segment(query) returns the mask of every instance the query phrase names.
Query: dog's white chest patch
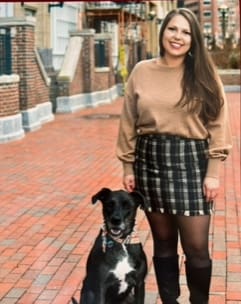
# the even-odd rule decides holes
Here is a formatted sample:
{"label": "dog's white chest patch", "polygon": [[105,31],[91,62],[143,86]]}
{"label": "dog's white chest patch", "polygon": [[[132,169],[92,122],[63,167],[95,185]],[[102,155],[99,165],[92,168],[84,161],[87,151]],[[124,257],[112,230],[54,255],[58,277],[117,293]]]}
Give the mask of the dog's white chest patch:
{"label": "dog's white chest patch", "polygon": [[120,294],[126,291],[128,285],[125,279],[126,279],[126,275],[130,272],[134,270],[134,269],[129,263],[128,258],[129,257],[125,256],[117,264],[115,268],[111,271],[119,281],[120,282],[119,293]]}

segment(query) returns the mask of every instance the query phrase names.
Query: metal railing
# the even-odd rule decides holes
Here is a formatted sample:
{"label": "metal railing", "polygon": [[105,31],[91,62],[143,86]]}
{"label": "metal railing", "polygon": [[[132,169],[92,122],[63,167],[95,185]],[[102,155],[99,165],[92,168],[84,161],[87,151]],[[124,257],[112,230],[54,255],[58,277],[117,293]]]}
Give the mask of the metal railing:
{"label": "metal railing", "polygon": [[89,9],[111,9],[120,8],[120,5],[114,2],[110,1],[101,1],[97,2],[98,1],[94,2],[87,2],[86,4],[86,8]]}
{"label": "metal railing", "polygon": [[105,10],[122,9],[127,12],[143,19],[145,19],[146,11],[146,4],[143,2],[138,3],[136,2],[134,3],[126,1],[120,2],[104,1],[100,1],[98,2],[90,2],[86,3],[86,9],[89,10]]}
{"label": "metal railing", "polygon": [[6,75],[8,75],[12,73],[12,65],[11,39],[11,32],[9,28],[1,28],[0,26],[0,75],[8,74]]}

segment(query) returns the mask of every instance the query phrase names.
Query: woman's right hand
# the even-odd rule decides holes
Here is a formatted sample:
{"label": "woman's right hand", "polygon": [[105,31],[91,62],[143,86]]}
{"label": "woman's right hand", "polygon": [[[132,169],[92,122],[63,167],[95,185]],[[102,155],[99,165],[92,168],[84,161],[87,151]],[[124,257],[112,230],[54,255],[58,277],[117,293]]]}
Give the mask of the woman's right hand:
{"label": "woman's right hand", "polygon": [[123,177],[123,184],[125,189],[129,192],[130,192],[134,191],[135,185],[135,179],[134,175],[127,175]]}

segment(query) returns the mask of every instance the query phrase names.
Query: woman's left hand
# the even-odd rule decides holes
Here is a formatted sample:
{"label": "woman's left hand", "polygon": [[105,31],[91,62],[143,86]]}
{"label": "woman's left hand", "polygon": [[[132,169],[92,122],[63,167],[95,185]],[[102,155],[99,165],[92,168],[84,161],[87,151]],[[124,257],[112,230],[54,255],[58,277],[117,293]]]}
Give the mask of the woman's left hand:
{"label": "woman's left hand", "polygon": [[205,177],[203,185],[203,190],[204,194],[206,197],[207,201],[208,201],[212,202],[218,195],[219,189],[220,183],[219,185],[219,180],[218,178],[210,177]]}

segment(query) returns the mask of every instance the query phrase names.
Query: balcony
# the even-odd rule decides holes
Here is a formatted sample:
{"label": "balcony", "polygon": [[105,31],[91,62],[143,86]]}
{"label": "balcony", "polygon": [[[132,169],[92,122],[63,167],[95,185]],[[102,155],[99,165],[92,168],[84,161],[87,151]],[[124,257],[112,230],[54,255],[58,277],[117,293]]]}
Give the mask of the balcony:
{"label": "balcony", "polygon": [[95,13],[97,14],[101,12],[104,14],[104,12],[108,11],[112,11],[112,12],[116,11],[120,11],[122,10],[128,14],[130,14],[143,20],[145,20],[146,10],[146,4],[143,2],[134,3],[130,1],[120,2],[117,3],[113,1],[101,1],[97,2],[90,2],[86,3],[86,11],[89,12]]}
{"label": "balcony", "polygon": [[101,1],[97,2],[90,2],[86,3],[86,9],[89,10],[99,10],[108,9],[106,10],[113,9],[120,9],[121,7],[121,5],[116,3],[112,1]]}

